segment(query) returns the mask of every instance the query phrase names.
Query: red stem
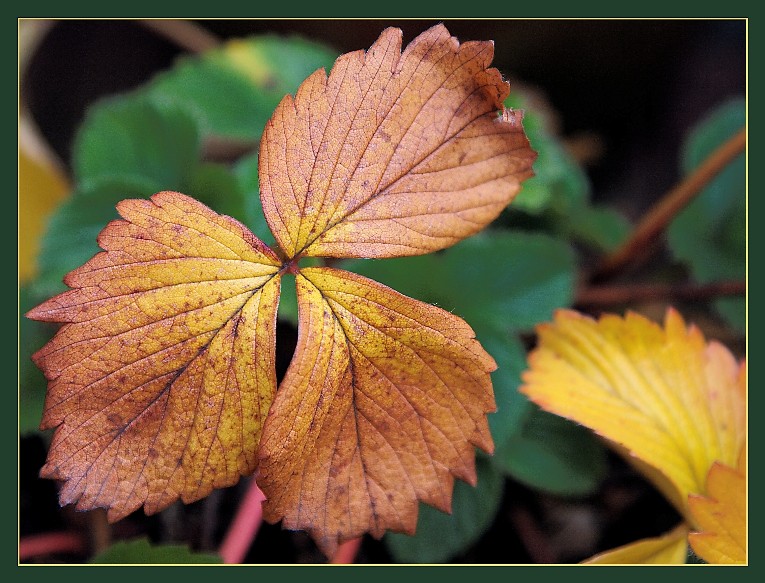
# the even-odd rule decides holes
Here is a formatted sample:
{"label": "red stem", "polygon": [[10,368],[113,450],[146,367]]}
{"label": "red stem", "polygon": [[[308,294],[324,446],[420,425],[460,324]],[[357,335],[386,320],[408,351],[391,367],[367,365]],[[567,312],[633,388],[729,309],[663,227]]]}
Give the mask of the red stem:
{"label": "red stem", "polygon": [[262,521],[262,503],[266,498],[254,480],[251,480],[248,490],[239,507],[219,550],[220,555],[226,564],[237,564],[243,561],[257,533]]}
{"label": "red stem", "polygon": [[331,561],[332,564],[349,564],[353,563],[361,545],[362,537],[357,538],[346,541],[339,546],[337,551]]}
{"label": "red stem", "polygon": [[85,555],[88,551],[88,546],[87,542],[82,534],[78,532],[54,532],[28,536],[24,537],[19,540],[19,562],[23,561],[27,561],[35,557],[47,556],[57,554],[80,554]]}

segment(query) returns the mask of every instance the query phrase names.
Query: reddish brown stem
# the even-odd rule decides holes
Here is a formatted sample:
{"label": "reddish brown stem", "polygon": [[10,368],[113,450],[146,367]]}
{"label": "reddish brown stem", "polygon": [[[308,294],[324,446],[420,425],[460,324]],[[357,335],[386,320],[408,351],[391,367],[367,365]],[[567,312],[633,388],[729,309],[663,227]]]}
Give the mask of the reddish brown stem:
{"label": "reddish brown stem", "polygon": [[577,294],[575,305],[580,306],[606,306],[616,304],[625,304],[644,301],[702,300],[728,296],[741,296],[746,294],[746,281],[721,281],[705,284],[686,284],[682,285],[662,284],[640,284],[584,287]]}
{"label": "reddish brown stem", "polygon": [[631,237],[613,253],[605,257],[592,275],[592,280],[601,280],[613,276],[628,265],[646,259],[646,252],[655,248],[651,243],[681,210],[734,159],[746,149],[746,129],[742,128],[739,132],[719,147],[690,175],[671,190],[656,204],[648,211],[635,229]]}
{"label": "reddish brown stem", "polygon": [[266,498],[254,480],[251,480],[249,487],[239,507],[219,550],[219,553],[225,564],[237,564],[242,562],[255,537],[262,522],[262,503]]}
{"label": "reddish brown stem", "polygon": [[358,537],[347,541],[341,544],[331,561],[332,564],[349,564],[353,563],[361,545],[362,537]]}
{"label": "reddish brown stem", "polygon": [[53,533],[47,533],[29,536],[21,538],[19,542],[19,561],[28,561],[33,558],[38,557],[42,557],[59,554],[78,554],[85,555],[88,551],[88,545],[86,539],[81,533],[75,532],[57,532]]}
{"label": "reddish brown stem", "polygon": [[196,53],[200,53],[216,47],[220,45],[220,39],[215,35],[191,21],[185,20],[164,19],[152,20],[139,20],[141,24],[167,39],[185,50]]}

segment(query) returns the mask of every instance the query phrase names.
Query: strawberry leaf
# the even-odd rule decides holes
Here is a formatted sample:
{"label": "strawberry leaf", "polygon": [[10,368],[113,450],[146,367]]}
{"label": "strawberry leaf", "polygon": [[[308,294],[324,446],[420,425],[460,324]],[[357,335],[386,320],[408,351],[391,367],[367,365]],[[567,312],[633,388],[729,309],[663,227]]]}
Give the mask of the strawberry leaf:
{"label": "strawberry leaf", "polygon": [[327,556],[332,556],[338,543],[368,532],[379,538],[388,529],[411,533],[415,530],[418,499],[445,511],[449,510],[454,476],[475,485],[474,444],[489,452],[494,449],[485,414],[495,410],[489,375],[496,365],[475,340],[471,329],[462,320],[438,308],[413,300],[366,278],[331,268],[307,268],[297,276],[300,323],[297,349],[268,416],[262,439],[258,483],[265,494],[264,515],[271,523],[282,519],[285,528],[309,530]]}
{"label": "strawberry leaf", "polygon": [[529,357],[530,369],[524,373],[522,391],[542,408],[587,426],[609,441],[651,480],[685,517],[689,517],[687,494],[703,492],[707,472],[715,460],[734,465],[745,440],[745,365],[737,362],[726,348],[715,342],[707,343],[697,327],[688,327],[676,310],[669,309],[662,327],[635,313],[630,313],[623,319],[614,315],[604,315],[598,322],[573,311],[558,311],[553,323],[538,326],[539,346]]}
{"label": "strawberry leaf", "polygon": [[737,469],[716,462],[710,469],[707,479],[705,495],[691,495],[689,501],[690,508],[699,532],[693,532],[688,536],[691,546],[696,554],[709,563],[740,564],[747,563],[747,509],[745,464],[741,463]]}
{"label": "strawberry leaf", "polygon": [[188,111],[176,105],[154,103],[146,99],[121,97],[103,101],[88,110],[86,119],[77,135],[73,157],[74,174],[78,183],[96,179],[138,176],[151,180],[161,188],[170,189],[180,189],[188,169],[196,163],[201,151],[200,136],[196,122]]}
{"label": "strawberry leaf", "polygon": [[125,200],[117,206],[123,220],[112,221],[99,235],[99,245],[105,250],[65,278],[71,290],[49,300],[27,313],[32,319],[66,323],[51,341],[33,356],[50,381],[41,428],[57,428],[41,476],[65,481],[59,496],[62,504],[77,502],[78,510],[106,506],[113,521],[144,505],[148,514],[159,511],[180,497],[187,502],[202,498],[214,488],[228,486],[254,470],[261,424],[275,391],[274,352],[275,316],[279,292],[278,259],[240,224],[179,193],[161,192],[149,200]]}
{"label": "strawberry leaf", "polygon": [[441,24],[421,34],[401,54],[401,30],[388,28],[367,52],[359,51],[340,56],[328,77],[319,70],[303,83],[294,98],[288,95],[277,107],[264,132],[260,153],[260,183],[265,217],[279,245],[288,257],[309,256],[340,257],[387,257],[422,254],[448,247],[475,233],[494,220],[520,189],[520,181],[530,176],[534,155],[524,134],[520,114],[503,108],[502,101],[510,91],[496,69],[487,69],[494,52],[490,42],[458,43]]}
{"label": "strawberry leaf", "polygon": [[221,47],[195,57],[184,57],[169,71],[158,75],[145,90],[155,99],[183,104],[199,121],[203,134],[249,141],[258,140],[269,117],[284,95],[295,90],[306,77],[318,68],[330,66],[338,53],[321,44],[296,37],[282,38],[272,35],[229,40]]}
{"label": "strawberry leaf", "polygon": [[150,543],[146,538],[117,542],[95,556],[88,562],[94,564],[219,564],[223,562],[219,555],[191,552],[188,547],[181,545],[162,544],[158,545]]}

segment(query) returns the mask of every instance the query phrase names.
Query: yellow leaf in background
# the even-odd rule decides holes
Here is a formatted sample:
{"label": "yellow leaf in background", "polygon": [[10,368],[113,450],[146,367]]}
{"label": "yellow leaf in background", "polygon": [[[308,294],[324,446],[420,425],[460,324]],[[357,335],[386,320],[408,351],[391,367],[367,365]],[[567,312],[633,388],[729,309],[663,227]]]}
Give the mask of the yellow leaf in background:
{"label": "yellow leaf in background", "polygon": [[597,555],[583,562],[585,564],[685,564],[687,556],[687,541],[688,527],[682,524],[661,537],[643,539]]}
{"label": "yellow leaf in background", "polygon": [[37,272],[37,254],[48,216],[69,191],[69,187],[66,177],[52,164],[30,154],[22,144],[19,151],[19,278],[21,282],[29,281]]}
{"label": "yellow leaf in background", "polygon": [[710,471],[707,479],[706,496],[692,495],[689,498],[690,509],[701,532],[694,532],[689,535],[689,541],[695,553],[709,563],[742,564],[746,562],[746,478],[745,471],[735,469],[715,462]]}
{"label": "yellow leaf in background", "polygon": [[576,312],[564,310],[557,312],[553,322],[538,326],[539,346],[529,357],[530,370],[524,372],[522,392],[544,409],[583,424],[610,441],[651,480],[693,525],[687,502],[689,493],[704,493],[707,472],[715,461],[734,466],[745,441],[745,368],[725,347],[715,342],[708,343],[696,326],[688,327],[676,310],[669,309],[663,327],[633,312],[624,316],[606,315],[597,321]]}

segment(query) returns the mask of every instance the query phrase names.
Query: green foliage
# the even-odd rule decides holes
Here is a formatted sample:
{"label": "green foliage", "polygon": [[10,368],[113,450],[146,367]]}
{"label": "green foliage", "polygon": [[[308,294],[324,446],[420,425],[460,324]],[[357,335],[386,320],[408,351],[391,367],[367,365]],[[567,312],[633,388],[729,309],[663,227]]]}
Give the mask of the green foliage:
{"label": "green foliage", "polygon": [[187,57],[180,59],[173,69],[156,77],[145,89],[152,97],[172,103],[182,104],[196,116],[202,134],[250,141],[258,140],[275,107],[287,93],[294,93],[302,81],[316,70],[323,67],[329,70],[338,54],[324,45],[296,37],[284,38],[269,35],[231,41],[219,49],[209,51],[200,57]]}
{"label": "green foliage", "polygon": [[424,504],[420,504],[417,531],[414,536],[392,533],[385,535],[385,541],[388,549],[397,561],[408,563],[437,563],[446,561],[468,548],[489,528],[500,505],[503,492],[503,480],[501,475],[488,460],[485,456],[478,456],[476,461],[477,467],[478,485],[474,488],[463,482],[457,481],[454,486],[451,516]]}
{"label": "green foliage", "polygon": [[577,496],[591,494],[599,485],[606,472],[606,455],[605,448],[588,429],[556,415],[545,412],[533,405],[533,411],[527,416],[522,430],[498,448],[495,454],[495,460],[499,467],[517,480],[537,489],[564,496]]}
{"label": "green foliage", "polygon": [[151,181],[165,190],[178,190],[182,185],[184,177],[197,160],[201,149],[200,134],[193,117],[179,105],[161,104],[144,99],[134,98],[113,98],[102,102],[90,109],[76,139],[73,156],[73,168],[75,181],[79,184],[99,178],[116,178],[128,176],[140,176]]}
{"label": "green foliage", "polygon": [[514,90],[505,102],[506,107],[524,110],[523,124],[532,148],[537,151],[538,157],[534,165],[535,176],[525,181],[522,190],[507,210],[510,215],[522,213],[541,219],[543,226],[550,231],[599,251],[611,251],[627,238],[631,226],[627,219],[614,210],[592,204],[590,183],[584,171],[553,132],[550,122],[543,113],[531,107],[529,97],[522,91]]}
{"label": "green foliage", "polygon": [[[668,237],[670,247],[676,259],[687,264],[694,278],[701,283],[729,279],[743,279],[746,275],[746,162],[743,152],[730,164],[678,215],[669,228]],[[746,125],[746,102],[742,99],[735,99],[719,107],[697,125],[684,144],[682,152],[682,168],[686,175],[699,166],[710,153]],[[715,307],[730,325],[743,332],[746,325],[746,304],[744,298],[727,298],[715,301]]]}
{"label": "green foliage", "polygon": [[89,562],[93,564],[153,564],[157,565],[168,564],[220,564],[223,560],[217,555],[191,552],[187,546],[166,544],[154,545],[144,538],[129,541],[117,542],[99,554],[92,558]]}

